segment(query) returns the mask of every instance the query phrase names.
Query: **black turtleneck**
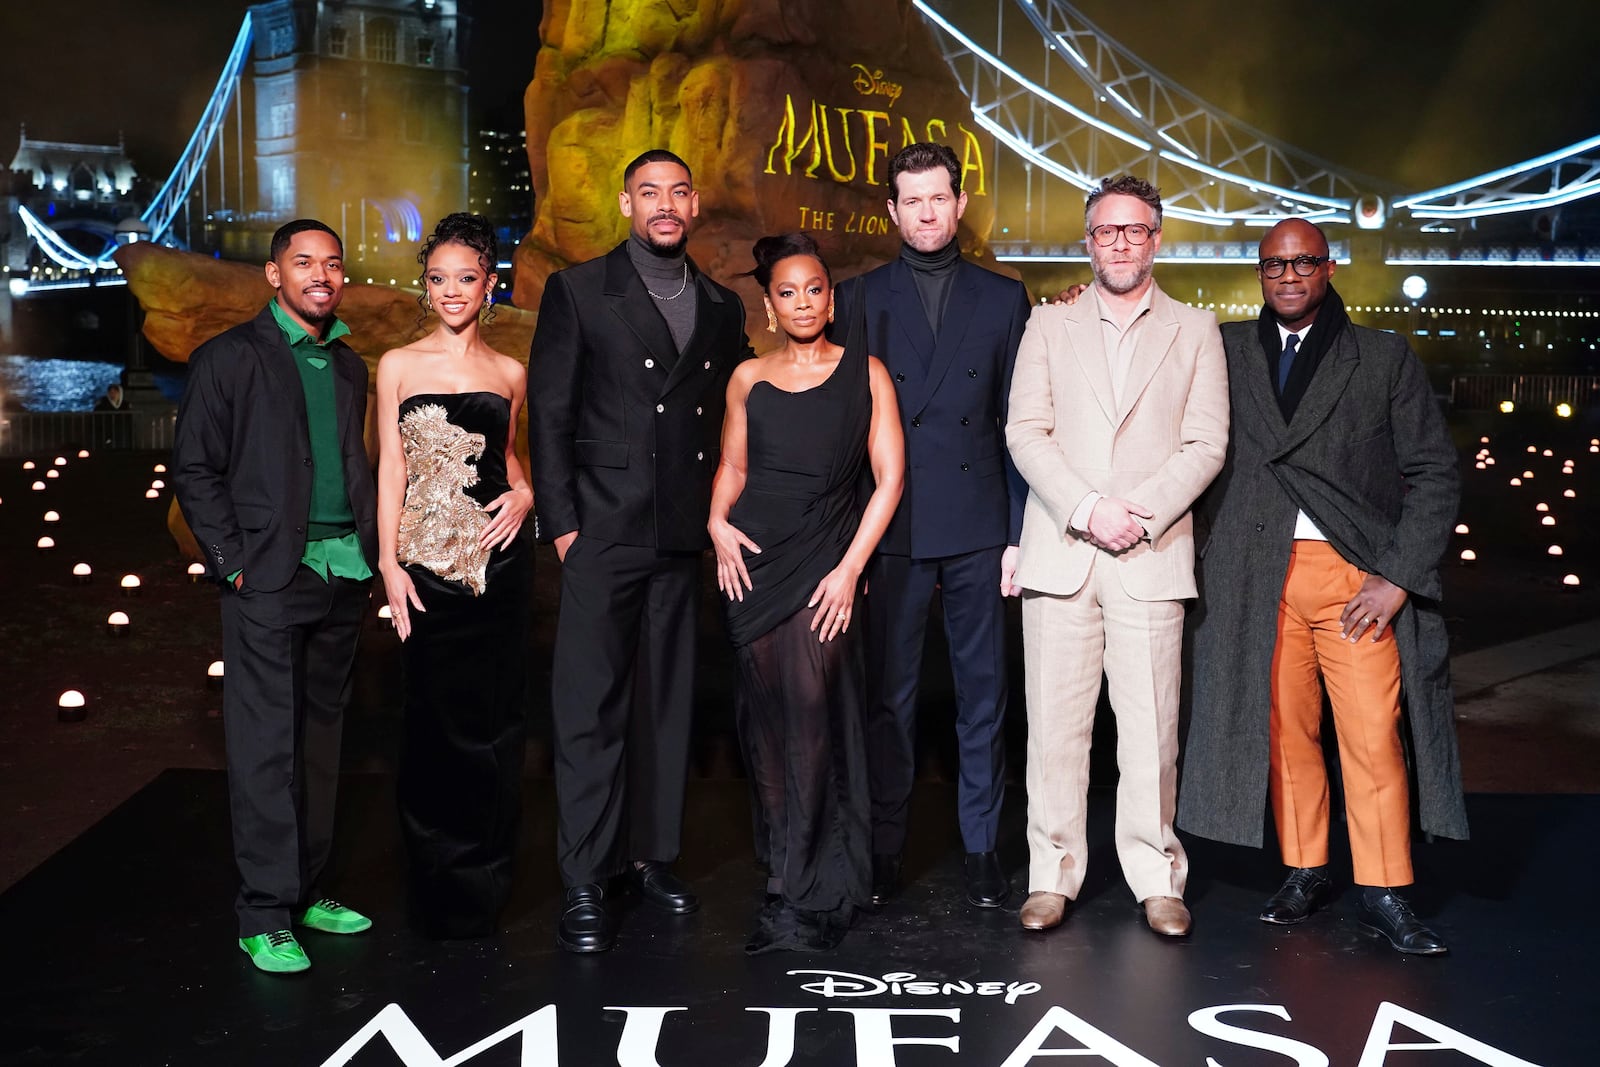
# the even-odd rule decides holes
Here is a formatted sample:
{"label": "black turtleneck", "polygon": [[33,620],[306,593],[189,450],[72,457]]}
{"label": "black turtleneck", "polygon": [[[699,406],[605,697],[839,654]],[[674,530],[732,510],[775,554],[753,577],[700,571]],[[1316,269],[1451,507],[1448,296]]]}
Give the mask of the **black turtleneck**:
{"label": "black turtleneck", "polygon": [[952,239],[945,247],[932,253],[921,252],[906,244],[902,245],[901,258],[910,267],[931,329],[937,337],[955,272],[961,260],[959,241]]}
{"label": "black turtleneck", "polygon": [[683,352],[694,332],[696,307],[696,288],[693,282],[692,271],[688,273],[686,243],[674,252],[665,252],[630,232],[627,248],[630,259],[651,296],[651,301],[666,321],[678,352]]}

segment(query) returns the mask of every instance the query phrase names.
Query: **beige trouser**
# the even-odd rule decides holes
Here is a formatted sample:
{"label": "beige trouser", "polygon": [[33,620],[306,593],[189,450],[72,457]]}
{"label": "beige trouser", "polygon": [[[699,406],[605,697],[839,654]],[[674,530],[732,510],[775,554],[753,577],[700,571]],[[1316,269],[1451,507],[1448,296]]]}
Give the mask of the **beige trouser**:
{"label": "beige trouser", "polygon": [[1026,777],[1028,797],[1029,889],[1077,896],[1083,883],[1088,855],[1085,822],[1092,731],[1103,671],[1117,723],[1119,777],[1114,840],[1124,876],[1137,901],[1154,896],[1183,896],[1188,861],[1174,830],[1183,608],[1181,601],[1136,601],[1126,595],[1111,559],[1097,559],[1083,588],[1070,597],[1024,592],[1022,605],[1029,732]]}

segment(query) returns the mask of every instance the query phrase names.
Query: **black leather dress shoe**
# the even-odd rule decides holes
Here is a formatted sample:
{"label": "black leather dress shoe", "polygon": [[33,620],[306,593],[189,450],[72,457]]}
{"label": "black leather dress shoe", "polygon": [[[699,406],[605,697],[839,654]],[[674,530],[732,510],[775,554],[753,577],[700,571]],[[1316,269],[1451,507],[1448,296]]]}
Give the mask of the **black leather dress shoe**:
{"label": "black leather dress shoe", "polygon": [[881,906],[898,893],[900,886],[901,858],[899,854],[875,853],[872,858],[872,875],[871,900],[874,905]]}
{"label": "black leather dress shoe", "polygon": [[602,952],[610,949],[614,943],[616,929],[615,922],[604,905],[604,891],[601,885],[594,883],[585,883],[566,889],[564,909],[558,924],[557,941],[559,947],[569,952],[580,953]]}
{"label": "black leather dress shoe", "polygon": [[1296,868],[1291,871],[1281,886],[1267,901],[1260,915],[1261,922],[1280,925],[1292,925],[1302,922],[1315,910],[1327,902],[1332,893],[1332,884],[1325,866],[1316,868]]}
{"label": "black leather dress shoe", "polygon": [[687,914],[697,911],[700,905],[699,899],[687,885],[673,873],[667,864],[655,861],[644,861],[633,868],[632,877],[643,899],[654,906],[674,914]]}
{"label": "black leather dress shoe", "polygon": [[996,851],[992,851],[968,852],[965,857],[966,893],[968,902],[975,906],[983,908],[998,908],[1009,898],[1011,888],[1002,869]]}
{"label": "black leather dress shoe", "polygon": [[1361,930],[1370,936],[1387,940],[1393,948],[1402,953],[1418,955],[1444,955],[1449,951],[1442,939],[1416,917],[1408,902],[1392,889],[1385,889],[1378,893],[1363,892],[1358,898],[1356,908]]}

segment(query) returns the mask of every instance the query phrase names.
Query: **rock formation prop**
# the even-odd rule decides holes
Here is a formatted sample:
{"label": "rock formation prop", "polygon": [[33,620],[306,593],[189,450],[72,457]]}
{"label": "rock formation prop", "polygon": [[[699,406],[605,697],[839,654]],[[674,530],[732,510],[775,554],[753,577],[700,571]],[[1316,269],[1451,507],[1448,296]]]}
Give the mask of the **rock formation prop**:
{"label": "rock formation prop", "polygon": [[[962,160],[969,203],[960,240],[969,253],[981,255],[993,218],[993,139],[980,130],[920,16],[907,0],[695,0],[671,5],[653,0],[547,0],[541,27],[542,46],[525,100],[528,147],[537,203],[536,226],[517,252],[516,303],[534,309],[550,272],[605,253],[628,233],[616,206],[623,167],[630,158],[651,147],[666,147],[688,161],[701,194],[701,215],[690,249],[701,268],[741,292],[753,327],[765,322],[755,283],[735,277],[752,266],[750,247],[763,234],[806,229],[817,235],[836,278],[848,277],[897,255],[900,238],[886,211],[888,160],[907,142],[933,139],[950,145]],[[755,330],[758,347],[769,340],[763,328]]]}

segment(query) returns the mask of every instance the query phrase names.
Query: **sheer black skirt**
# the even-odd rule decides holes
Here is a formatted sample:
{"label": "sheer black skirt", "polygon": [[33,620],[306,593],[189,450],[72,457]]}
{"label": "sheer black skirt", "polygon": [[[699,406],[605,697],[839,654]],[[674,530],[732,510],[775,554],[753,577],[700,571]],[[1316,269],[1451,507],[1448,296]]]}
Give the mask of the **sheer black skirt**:
{"label": "sheer black skirt", "polygon": [[869,805],[863,726],[864,677],[858,635],[851,631],[822,644],[808,627],[816,609],[804,608],[736,651],[740,689],[737,702],[738,728],[756,802],[757,853],[767,863],[769,901],[749,950],[832,947],[870,896]]}

